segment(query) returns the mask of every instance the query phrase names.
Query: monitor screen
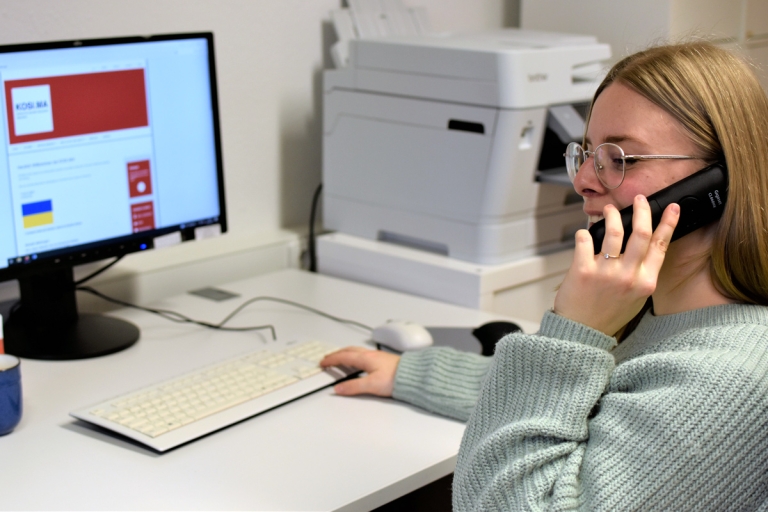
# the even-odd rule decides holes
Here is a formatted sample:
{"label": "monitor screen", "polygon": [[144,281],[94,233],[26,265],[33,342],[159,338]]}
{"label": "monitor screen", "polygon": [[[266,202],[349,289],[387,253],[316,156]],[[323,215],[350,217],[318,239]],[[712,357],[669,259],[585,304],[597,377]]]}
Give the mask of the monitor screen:
{"label": "monitor screen", "polygon": [[10,320],[6,333],[6,345],[21,355],[31,349],[30,357],[67,358],[35,353],[59,348],[33,349],[43,336],[28,333],[43,320],[56,323],[59,315],[82,332],[82,317],[72,324],[72,312],[51,313],[50,297],[35,305],[42,295],[66,295],[77,316],[71,275],[73,265],[226,232],[226,222],[212,33],[204,33],[0,46],[0,79],[2,83],[0,140],[0,280],[19,279],[21,292],[20,314]]}

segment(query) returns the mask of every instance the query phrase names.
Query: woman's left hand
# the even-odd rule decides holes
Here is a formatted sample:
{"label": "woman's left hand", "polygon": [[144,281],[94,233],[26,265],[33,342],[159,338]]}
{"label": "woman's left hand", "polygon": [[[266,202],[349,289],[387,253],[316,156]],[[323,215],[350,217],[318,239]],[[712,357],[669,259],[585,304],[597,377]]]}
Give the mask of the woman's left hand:
{"label": "woman's left hand", "polygon": [[624,232],[619,212],[614,205],[606,205],[603,211],[606,224],[606,233],[600,254],[594,255],[593,241],[589,231],[584,229],[577,232],[574,260],[555,298],[554,312],[572,320],[577,321],[611,336],[615,334],[638,313],[649,296],[655,291],[658,277],[674,230],[678,222],[680,209],[677,204],[668,205],[656,230],[652,231],[650,206],[645,196],[639,195],[634,198],[632,230],[625,252],[618,257],[605,258],[605,254],[620,255]]}

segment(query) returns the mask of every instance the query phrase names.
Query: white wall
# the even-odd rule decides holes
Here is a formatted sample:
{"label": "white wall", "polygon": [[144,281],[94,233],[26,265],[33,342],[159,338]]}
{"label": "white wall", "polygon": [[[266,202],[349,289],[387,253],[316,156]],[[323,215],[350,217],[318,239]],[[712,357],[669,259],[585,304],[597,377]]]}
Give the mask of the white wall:
{"label": "white wall", "polygon": [[602,41],[611,44],[615,60],[645,48],[651,44],[693,35],[717,39],[736,38],[740,30],[742,5],[748,1],[759,2],[765,0],[646,0],[642,2],[631,0],[581,0],[577,14],[569,12],[570,0],[521,0],[521,27],[596,35]]}
{"label": "white wall", "polygon": [[[0,5],[0,44],[177,32],[214,31],[215,37],[226,190],[230,233],[220,239],[129,256],[98,280],[123,297],[148,302],[163,293],[175,293],[202,282],[213,283],[297,263],[299,237],[293,227],[303,228],[307,222],[312,194],[320,179],[321,151],[321,70],[331,65],[327,48],[335,41],[327,13],[341,6],[341,0],[1,0]],[[496,28],[517,21],[517,0],[404,0],[406,6],[426,5],[434,29],[442,31]],[[157,287],[155,278],[168,268],[186,266],[194,282],[175,279]],[[227,266],[217,265],[218,258],[237,254],[237,262]],[[127,279],[142,275],[146,283],[125,285]],[[16,290],[6,285],[0,288],[0,300]]]}
{"label": "white wall", "polygon": [[768,92],[768,0],[579,0],[578,11],[573,11],[573,2],[569,0],[520,0],[520,26],[527,28],[596,35],[600,41],[611,45],[614,61],[656,43],[672,42],[692,37],[703,37],[740,50],[758,67],[758,75]]}

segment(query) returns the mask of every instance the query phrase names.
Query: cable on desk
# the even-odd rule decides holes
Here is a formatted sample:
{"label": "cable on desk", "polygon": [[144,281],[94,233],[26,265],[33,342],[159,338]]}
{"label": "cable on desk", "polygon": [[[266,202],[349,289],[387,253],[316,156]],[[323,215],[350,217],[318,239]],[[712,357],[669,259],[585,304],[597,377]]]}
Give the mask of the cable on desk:
{"label": "cable on desk", "polygon": [[275,328],[271,324],[249,327],[225,327],[225,324],[246,307],[251,304],[261,301],[274,302],[300,308],[339,323],[356,326],[370,332],[374,331],[371,327],[356,321],[335,316],[322,311],[290,300],[267,296],[254,297],[244,302],[217,324],[195,320],[175,311],[140,306],[108,296],[90,287],[77,287],[76,290],[90,293],[104,300],[126,307],[137,309],[157,315],[177,323],[191,323],[210,328],[228,331],[245,331],[270,329],[273,340],[277,340]]}
{"label": "cable on desk", "polygon": [[175,311],[153,308],[144,307],[117,299],[106,295],[90,287],[77,287],[76,290],[90,293],[109,302],[123,306],[136,309],[154,314],[171,321],[178,323],[190,323],[214,329],[226,331],[248,331],[270,329],[273,341],[277,339],[275,328],[270,324],[260,326],[242,327],[225,327],[223,324],[230,319],[232,315],[230,315],[223,321],[218,324],[195,320]]}
{"label": "cable on desk", "polygon": [[225,323],[247,306],[258,301],[266,301],[284,304],[299,308],[329,319],[339,323],[351,325],[359,327],[370,332],[375,330],[371,327],[353,320],[346,319],[332,315],[311,307],[292,301],[275,297],[267,296],[259,296],[248,300],[239,306],[222,321],[221,324]]}
{"label": "cable on desk", "polygon": [[[89,275],[75,282],[75,290],[87,292],[111,303],[151,313],[177,323],[190,323],[213,329],[228,331],[248,331],[270,329],[273,341],[276,340],[276,332],[274,326],[270,324],[247,327],[225,327],[225,324],[246,307],[258,301],[269,301],[297,307],[339,323],[356,326],[372,333],[373,328],[359,322],[335,316],[316,309],[290,300],[268,296],[261,296],[252,298],[244,302],[217,324],[195,320],[175,311],[147,307],[141,306],[108,296],[90,287],[80,285],[108,269],[122,259],[122,254],[113,261]],[[314,212],[322,185],[320,183],[313,200],[313,212]],[[314,213],[311,221],[314,223]]]}

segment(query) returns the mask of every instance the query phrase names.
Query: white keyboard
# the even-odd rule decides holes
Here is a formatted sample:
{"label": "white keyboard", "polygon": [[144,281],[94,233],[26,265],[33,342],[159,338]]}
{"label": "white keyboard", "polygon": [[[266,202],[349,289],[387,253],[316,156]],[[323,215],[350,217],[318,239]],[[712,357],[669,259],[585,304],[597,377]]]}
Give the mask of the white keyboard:
{"label": "white keyboard", "polygon": [[106,428],[133,439],[162,452],[335,383],[349,376],[354,370],[343,368],[320,369],[318,363],[325,355],[340,348],[323,342],[310,341],[278,344],[197,370],[178,377],[71,413],[74,417]]}

